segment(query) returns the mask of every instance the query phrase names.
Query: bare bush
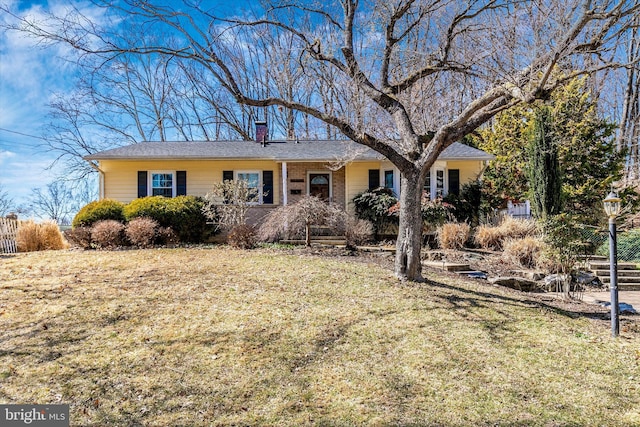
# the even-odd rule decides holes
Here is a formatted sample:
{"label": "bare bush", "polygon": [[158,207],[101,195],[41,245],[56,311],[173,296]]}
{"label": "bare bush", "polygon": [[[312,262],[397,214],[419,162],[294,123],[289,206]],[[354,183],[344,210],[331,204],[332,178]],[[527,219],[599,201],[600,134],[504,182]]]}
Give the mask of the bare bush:
{"label": "bare bush", "polygon": [[283,239],[304,238],[307,246],[311,244],[311,226],[328,226],[333,232],[344,233],[346,216],[344,212],[339,208],[313,196],[304,196],[295,204],[282,206],[270,212],[261,225],[257,235],[260,241],[273,242]]}
{"label": "bare bush", "polygon": [[156,232],[157,242],[164,245],[177,245],[180,241],[179,236],[175,233],[173,229],[169,227],[159,227]]}
{"label": "bare bush", "polygon": [[256,188],[249,187],[245,180],[239,179],[237,180],[227,180],[220,182],[214,184],[211,191],[204,196],[205,204],[203,208],[203,212],[206,217],[217,224],[219,229],[230,230],[239,225],[246,224],[246,218],[248,210],[251,204],[258,201],[259,195]]}
{"label": "bare bush", "polygon": [[156,238],[156,234],[159,226],[158,222],[148,217],[138,217],[131,220],[127,225],[125,231],[126,236],[129,241],[132,244],[143,248],[152,246]]}
{"label": "bare bush", "polygon": [[48,221],[41,223],[36,223],[33,221],[24,221],[19,223],[17,234],[16,241],[19,252],[26,252],[46,250],[58,250],[67,248],[68,244],[60,231],[57,223],[53,221]]}
{"label": "bare bush", "polygon": [[356,218],[352,216],[347,216],[345,223],[345,236],[348,246],[353,246],[365,244],[373,240],[374,232],[373,224],[369,221]]}
{"label": "bare bush", "polygon": [[518,265],[524,268],[534,268],[538,266],[538,261],[543,252],[547,249],[547,246],[540,237],[534,237],[528,236],[523,238],[511,239],[513,238],[506,239],[503,243],[504,248],[503,259],[508,262]]}
{"label": "bare bush", "polygon": [[79,247],[84,249],[88,249],[92,248],[92,236],[91,238],[92,231],[91,227],[80,226],[65,231],[64,234],[67,240],[71,245]]}
{"label": "bare bush", "polygon": [[125,226],[120,222],[113,220],[102,220],[104,221],[99,221],[93,225],[91,234],[93,242],[100,247],[107,248],[117,247],[124,243],[124,234]]}
{"label": "bare bush", "polygon": [[233,247],[241,249],[251,249],[255,248],[257,241],[255,228],[252,226],[244,224],[239,224],[241,225],[237,225],[232,229],[227,237],[227,242]]}

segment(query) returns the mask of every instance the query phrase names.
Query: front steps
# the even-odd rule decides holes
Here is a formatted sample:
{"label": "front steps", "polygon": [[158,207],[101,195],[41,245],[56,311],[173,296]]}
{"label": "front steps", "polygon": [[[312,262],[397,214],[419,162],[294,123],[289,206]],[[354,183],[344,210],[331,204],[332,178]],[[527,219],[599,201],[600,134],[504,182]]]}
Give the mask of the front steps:
{"label": "front steps", "polygon": [[[640,270],[635,263],[630,263],[618,262],[617,266],[618,280],[618,291],[636,291],[640,290]],[[609,261],[598,260],[589,262],[589,269],[605,284],[610,284],[610,265]]]}

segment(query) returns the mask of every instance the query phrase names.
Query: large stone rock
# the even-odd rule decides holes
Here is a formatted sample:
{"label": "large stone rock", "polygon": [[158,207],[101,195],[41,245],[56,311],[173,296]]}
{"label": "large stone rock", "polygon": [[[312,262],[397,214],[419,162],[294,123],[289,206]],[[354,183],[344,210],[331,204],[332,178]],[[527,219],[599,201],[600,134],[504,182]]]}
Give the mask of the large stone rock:
{"label": "large stone rock", "polygon": [[539,290],[538,284],[535,281],[520,277],[495,277],[489,279],[489,282],[496,285],[503,286],[521,291],[530,292]]}

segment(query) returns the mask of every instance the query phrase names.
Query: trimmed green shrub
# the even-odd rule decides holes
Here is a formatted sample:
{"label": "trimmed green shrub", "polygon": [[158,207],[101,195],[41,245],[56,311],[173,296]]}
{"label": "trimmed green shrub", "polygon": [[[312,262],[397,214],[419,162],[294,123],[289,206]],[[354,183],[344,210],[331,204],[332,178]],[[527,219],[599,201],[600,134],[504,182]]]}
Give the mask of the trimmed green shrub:
{"label": "trimmed green shrub", "polygon": [[72,221],[73,228],[84,226],[89,227],[95,223],[102,220],[113,220],[121,222],[124,222],[125,218],[123,211],[125,205],[118,201],[110,199],[102,199],[104,200],[94,201],[81,208]]}
{"label": "trimmed green shrub", "polygon": [[352,201],[354,205],[357,218],[369,221],[373,226],[374,233],[377,237],[389,224],[398,224],[398,217],[393,215],[390,209],[398,203],[398,199],[393,194],[391,189],[379,187],[375,189],[365,191],[355,196]]}
{"label": "trimmed green shrub", "polygon": [[203,240],[206,228],[206,218],[203,212],[204,202],[202,198],[191,196],[180,196],[173,198],[167,198],[160,196],[151,196],[134,200],[124,207],[124,216],[127,221],[140,217],[147,217],[157,221],[161,227],[169,227],[174,230],[180,240],[184,242],[199,242]]}

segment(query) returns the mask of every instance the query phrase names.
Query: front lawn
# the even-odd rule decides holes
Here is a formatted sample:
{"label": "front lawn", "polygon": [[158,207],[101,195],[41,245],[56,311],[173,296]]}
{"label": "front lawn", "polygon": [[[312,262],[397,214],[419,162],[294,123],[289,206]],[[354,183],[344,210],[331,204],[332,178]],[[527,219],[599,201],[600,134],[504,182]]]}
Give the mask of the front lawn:
{"label": "front lawn", "polygon": [[116,251],[57,251],[0,256],[0,403],[70,403],[72,425],[120,426],[235,425],[420,425],[457,426],[480,425],[640,425],[640,334],[635,322],[624,328],[620,339],[612,340],[607,322],[593,318],[603,309],[561,309],[545,299],[447,275],[428,273],[431,284],[401,284],[372,258],[367,262],[350,262],[350,258],[309,256],[302,252],[267,250],[243,251],[222,247]]}

